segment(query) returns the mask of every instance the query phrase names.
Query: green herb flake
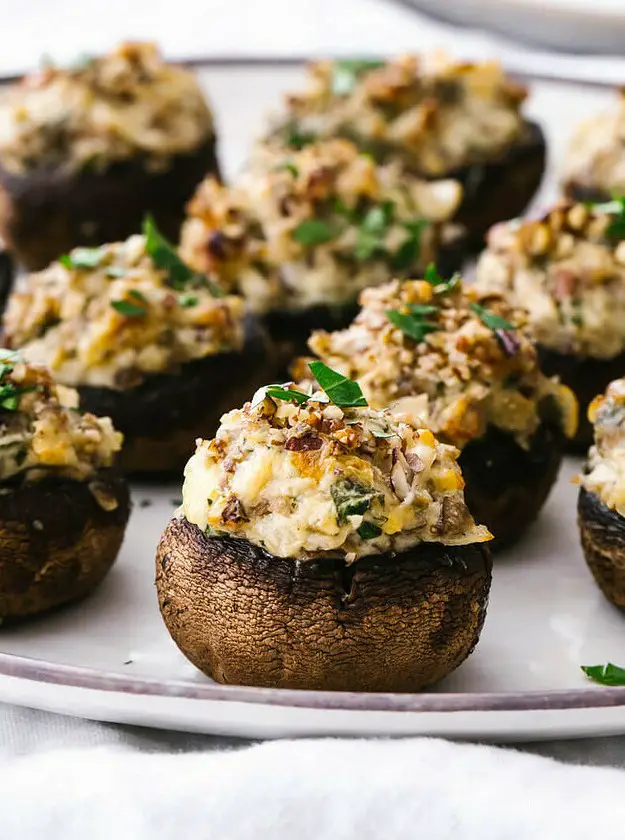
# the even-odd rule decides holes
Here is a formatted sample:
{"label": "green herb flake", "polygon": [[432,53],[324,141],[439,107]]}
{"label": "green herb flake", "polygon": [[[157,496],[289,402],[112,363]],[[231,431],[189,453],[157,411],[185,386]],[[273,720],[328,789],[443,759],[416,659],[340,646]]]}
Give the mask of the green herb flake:
{"label": "green herb flake", "polygon": [[183,308],[190,308],[194,307],[198,304],[199,300],[197,296],[190,294],[181,294],[178,298],[179,305]]}
{"label": "green herb flake", "polygon": [[224,293],[220,287],[206,276],[194,272],[182,261],[173,245],[159,232],[152,217],[148,215],[144,220],[143,231],[146,241],[146,250],[156,266],[168,272],[170,285],[177,291],[182,291],[191,285],[206,287],[214,297],[222,297]]}
{"label": "green herb flake", "polygon": [[299,174],[299,170],[295,164],[290,161],[285,162],[280,164],[276,167],[276,171],[286,171],[290,173],[293,178],[297,178]]}
{"label": "green herb flake", "polygon": [[625,239],[625,196],[614,196],[613,201],[602,203],[591,203],[590,206],[593,211],[610,215],[614,217],[606,229],[606,234],[608,237],[619,241]]}
{"label": "green herb flake", "polygon": [[409,236],[406,239],[393,255],[391,261],[391,265],[394,270],[401,272],[407,272],[413,269],[418,261],[420,256],[421,244],[421,235],[423,231],[429,224],[428,220],[420,219],[410,222],[404,223],[403,226]]}
{"label": "green herb flake", "polygon": [[625,668],[620,667],[611,663],[604,664],[606,665],[581,666],[581,670],[593,681],[604,686],[625,686]]}
{"label": "green herb flake", "polygon": [[389,321],[406,335],[415,341],[420,342],[424,339],[426,335],[439,329],[438,325],[424,319],[422,315],[401,312],[397,310],[386,310],[386,315]]}
{"label": "green herb flake", "polygon": [[382,529],[378,526],[372,523],[367,522],[363,522],[357,530],[357,532],[363,540],[369,540],[374,539],[382,534]]}
{"label": "green herb flake", "polygon": [[346,96],[352,92],[358,79],[363,75],[374,70],[384,66],[384,62],[377,60],[368,60],[358,59],[356,60],[338,60],[334,62],[332,70],[332,92],[337,96]]}
{"label": "green herb flake", "polygon": [[13,382],[5,382],[0,385],[0,408],[9,411],[18,411],[21,396],[37,389],[37,386],[18,387]]}
{"label": "green herb flake", "polygon": [[[131,301],[123,299],[124,300],[114,300],[110,302],[111,307],[121,315],[128,318],[136,318],[145,317],[147,310],[145,306],[140,303],[136,304]],[[144,296],[139,293],[132,295],[132,292],[129,292],[129,296],[137,297],[136,299],[145,301]]]}
{"label": "green herb flake", "polygon": [[365,513],[369,510],[372,501],[380,495],[376,491],[350,479],[341,479],[331,487],[331,494],[336,510],[339,523],[344,523],[349,515],[361,515]]}
{"label": "green herb flake", "polygon": [[292,390],[276,385],[266,386],[265,395],[273,399],[277,399],[287,401],[294,400],[301,405],[306,403],[311,396],[300,391]]}
{"label": "green herb flake", "polygon": [[302,131],[296,124],[291,123],[286,127],[285,134],[285,142],[291,149],[300,150],[306,146],[316,141],[317,137],[313,132]]}
{"label": "green herb flake", "polygon": [[105,247],[90,248],[80,247],[75,249],[68,254],[60,255],[59,262],[68,269],[93,269],[100,265],[105,253]]}
{"label": "green herb flake", "polygon": [[501,330],[515,330],[515,326],[497,314],[489,312],[486,308],[476,303],[470,303],[470,309],[478,315],[485,326],[494,331]]}
{"label": "green herb flake", "polygon": [[312,246],[326,243],[335,238],[336,233],[327,222],[319,219],[308,219],[301,222],[292,232],[292,238],[297,242],[303,245]]}
{"label": "green herb flake", "polygon": [[386,255],[384,240],[389,227],[393,220],[395,205],[393,201],[386,201],[381,204],[371,207],[360,221],[352,219],[359,225],[355,250],[354,254],[359,261],[367,260],[377,254]]}
{"label": "green herb flake", "polygon": [[333,370],[320,361],[311,361],[308,366],[311,372],[332,403],[342,408],[353,407],[367,407],[367,402],[358,383]]}

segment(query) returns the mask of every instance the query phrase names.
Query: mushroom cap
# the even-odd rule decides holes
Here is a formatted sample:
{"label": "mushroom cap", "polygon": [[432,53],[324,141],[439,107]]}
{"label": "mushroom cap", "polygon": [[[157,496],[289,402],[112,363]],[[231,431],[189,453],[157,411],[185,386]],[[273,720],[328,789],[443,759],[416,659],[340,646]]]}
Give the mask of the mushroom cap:
{"label": "mushroom cap", "polygon": [[578,499],[578,522],[583,550],[586,561],[599,587],[608,600],[621,609],[625,611],[625,518],[602,502],[598,495],[581,487]]}
{"label": "mushroom cap", "polygon": [[101,469],[91,481],[76,481],[51,477],[38,482],[3,485],[0,500],[0,617],[4,619],[33,615],[84,597],[96,588],[114,563],[121,545],[130,511],[130,497],[128,485],[114,469]]}
{"label": "mushroom cap", "polygon": [[322,690],[417,691],[442,679],[460,664],[476,646],[483,624],[491,581],[491,555],[483,543],[461,546],[421,543],[400,555],[370,556],[348,564],[342,559],[325,557],[307,562],[275,557],[244,539],[206,536],[200,528],[183,518],[171,521],[159,543],[156,561],[156,584],[161,612],[170,634],[184,655],[199,669],[218,682],[272,687]]}

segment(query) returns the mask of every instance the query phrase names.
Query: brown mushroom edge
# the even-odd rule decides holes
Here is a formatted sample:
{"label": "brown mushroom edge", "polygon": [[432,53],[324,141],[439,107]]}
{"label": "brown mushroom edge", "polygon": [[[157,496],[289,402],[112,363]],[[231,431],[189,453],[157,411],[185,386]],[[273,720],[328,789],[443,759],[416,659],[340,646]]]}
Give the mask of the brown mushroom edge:
{"label": "brown mushroom edge", "polygon": [[0,316],[3,312],[7,301],[13,287],[14,279],[14,265],[10,254],[0,239]]}
{"label": "brown mushroom edge", "polygon": [[[50,477],[39,482],[16,484],[4,483],[0,488],[0,619],[5,620],[28,617],[83,598],[98,586],[114,563],[122,543],[130,511],[130,497],[127,483],[116,470],[100,470],[94,479],[82,482]],[[104,501],[100,504],[95,494]]]}
{"label": "brown mushroom edge", "polygon": [[9,249],[28,270],[41,270],[59,256],[77,246],[97,246],[104,242],[122,241],[139,230],[146,213],[151,213],[163,234],[176,242],[185,213],[185,206],[198,184],[209,171],[219,176],[215,138],[211,137],[192,153],[172,157],[168,166],[161,170],[150,170],[143,158],[113,163],[102,171],[86,169],[74,173],[59,169],[39,170],[23,175],[15,175],[0,167],[0,231]]}
{"label": "brown mushroom edge", "polygon": [[491,426],[482,438],[470,442],[461,452],[459,461],[465,481],[465,496],[468,507],[476,521],[486,525],[496,538],[490,545],[493,550],[499,550],[515,543],[538,516],[557,478],[561,463],[565,444],[564,434],[557,426],[543,423],[531,439],[529,447],[525,449],[518,444],[511,435]]}
{"label": "brown mushroom edge", "polygon": [[[343,304],[320,304],[299,310],[277,309],[269,311],[263,315],[263,322],[275,344],[279,360],[281,373],[286,376],[290,363],[297,357],[309,354],[308,339],[313,330],[324,330],[330,332],[343,329],[349,326],[358,313],[360,307],[355,299]],[[443,277],[450,277],[462,268],[466,255],[466,242],[464,236],[460,235],[455,239],[441,248],[437,262],[437,269]]]}
{"label": "brown mushroom edge", "polygon": [[467,229],[467,246],[473,252],[481,250],[484,246],[485,236],[491,226],[500,221],[517,217],[525,210],[540,186],[545,169],[547,148],[544,134],[539,124],[527,121],[520,140],[497,157],[452,171],[445,176],[457,179],[464,187],[464,197],[455,220]]}
{"label": "brown mushroom edge", "polygon": [[625,518],[605,505],[596,494],[581,488],[578,499],[578,523],[584,556],[597,584],[607,599],[621,610],[625,610]]}
{"label": "brown mushroom edge", "polygon": [[208,438],[214,434],[223,413],[251,399],[258,387],[275,380],[277,371],[274,353],[263,329],[255,320],[249,319],[246,324],[246,340],[242,351],[217,354],[187,363],[173,371],[146,377],[139,385],[121,390],[102,387],[78,386],[81,410],[111,418],[116,429],[125,435],[120,462],[122,471],[136,476],[159,478],[179,474],[192,453],[197,437]]}
{"label": "brown mushroom edge", "polygon": [[425,542],[400,555],[363,558],[348,566],[342,559],[322,559],[306,562],[274,557],[246,540],[208,536],[185,519],[173,519],[159,542],[156,563],[156,581],[160,610],[169,632],[184,655],[205,674],[220,683],[297,689],[412,692],[434,684],[454,670],[475,649],[484,621],[490,586],[492,565],[488,548],[480,544],[453,547]]}
{"label": "brown mushroom edge", "polygon": [[558,376],[561,382],[571,389],[579,402],[579,426],[576,434],[566,446],[569,451],[579,454],[585,453],[593,442],[594,436],[593,428],[587,416],[588,408],[591,402],[598,394],[602,393],[613,380],[622,377],[625,372],[625,352],[611,359],[598,359],[560,353],[538,345],[541,368],[546,376]]}

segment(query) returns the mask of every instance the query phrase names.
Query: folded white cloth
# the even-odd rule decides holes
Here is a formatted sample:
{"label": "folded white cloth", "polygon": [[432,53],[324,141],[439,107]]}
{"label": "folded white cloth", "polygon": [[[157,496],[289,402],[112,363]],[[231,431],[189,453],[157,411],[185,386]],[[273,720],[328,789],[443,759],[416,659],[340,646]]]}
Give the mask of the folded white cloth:
{"label": "folded white cloth", "polygon": [[554,840],[623,839],[625,821],[625,775],[621,771],[560,765],[555,761],[489,747],[453,744],[433,739],[379,740],[322,740],[270,742],[227,752],[145,755],[118,748],[76,749],[48,752],[31,757],[0,760],[0,837],[7,838],[58,840],[180,840],[187,837],[227,840],[409,840]]}

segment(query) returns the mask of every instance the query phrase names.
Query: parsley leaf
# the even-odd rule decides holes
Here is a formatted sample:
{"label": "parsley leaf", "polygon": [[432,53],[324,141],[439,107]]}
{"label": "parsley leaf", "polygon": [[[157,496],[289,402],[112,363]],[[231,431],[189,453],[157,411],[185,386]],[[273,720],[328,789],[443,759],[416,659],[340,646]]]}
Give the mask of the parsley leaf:
{"label": "parsley leaf", "polygon": [[94,248],[78,247],[68,254],[61,255],[58,260],[64,267],[71,269],[89,269],[99,266],[104,256],[105,248],[102,246]]}
{"label": "parsley leaf", "polygon": [[606,233],[608,237],[618,240],[625,240],[625,196],[614,196],[613,201],[602,203],[593,203],[590,205],[593,211],[613,215],[614,217],[606,229]]}
{"label": "parsley leaf", "polygon": [[5,382],[0,385],[0,408],[10,411],[18,411],[20,398],[24,394],[36,390],[37,386],[18,387],[13,382]]}
{"label": "parsley leaf", "polygon": [[454,290],[459,285],[461,278],[459,273],[454,273],[449,280],[445,280],[439,273],[434,263],[430,263],[427,267],[424,274],[424,279],[435,287],[435,294],[445,294]]}
{"label": "parsley leaf", "polygon": [[276,171],[288,171],[292,176],[294,178],[298,177],[299,173],[297,166],[290,161],[285,161],[284,163],[280,164],[276,167]]}
{"label": "parsley leaf", "polygon": [[377,60],[338,60],[334,62],[332,69],[332,92],[338,96],[345,96],[352,92],[359,77],[366,73],[384,66],[384,62]]}
{"label": "parsley leaf", "polygon": [[581,669],[590,679],[599,684],[607,686],[621,686],[625,685],[625,669],[610,663],[604,665],[586,666],[581,666]]}
{"label": "parsley leaf", "polygon": [[423,319],[422,315],[404,313],[397,310],[386,310],[386,315],[390,322],[400,329],[403,333],[417,342],[421,342],[427,334],[437,330],[438,325]]}
{"label": "parsley leaf", "polygon": [[357,532],[362,539],[367,540],[374,539],[382,534],[382,529],[378,526],[373,523],[363,522],[357,530]]}
{"label": "parsley leaf", "polygon": [[505,330],[514,330],[515,326],[497,314],[489,312],[486,308],[476,303],[470,303],[470,309],[476,313],[481,319],[485,326],[494,331],[502,329]]}
{"label": "parsley leaf", "polygon": [[339,523],[344,523],[349,515],[362,515],[369,509],[373,500],[379,495],[376,491],[350,479],[345,478],[340,480],[331,487],[331,496],[335,506]]}
{"label": "parsley leaf", "polygon": [[333,370],[320,361],[311,361],[309,365],[310,370],[320,386],[334,404],[340,407],[366,407],[368,404],[358,383]]}
{"label": "parsley leaf", "polygon": [[384,238],[393,219],[395,204],[391,201],[386,201],[370,208],[366,213],[359,226],[355,251],[356,258],[362,261],[370,258],[377,252],[384,252]]}
{"label": "parsley leaf", "polygon": [[196,273],[182,261],[173,245],[159,232],[152,217],[148,215],[144,220],[143,231],[146,241],[146,250],[156,266],[168,272],[170,284],[175,290],[181,291],[191,284],[205,286],[214,297],[221,297],[225,294],[220,287],[206,276]]}
{"label": "parsley leaf", "polygon": [[137,290],[130,290],[127,295],[140,302],[134,304],[132,301],[124,299],[120,300],[114,300],[110,302],[111,307],[124,317],[132,318],[143,317],[148,313],[146,308],[147,300],[144,295]]}
{"label": "parsley leaf", "polygon": [[304,147],[314,142],[318,137],[312,132],[301,131],[299,127],[296,124],[292,123],[286,127],[285,134],[285,141],[288,146],[296,150],[300,150]]}
{"label": "parsley leaf", "polygon": [[312,246],[325,243],[335,238],[336,234],[327,222],[319,219],[308,219],[301,222],[292,232],[292,238],[296,241],[303,245]]}
{"label": "parsley leaf", "polygon": [[276,385],[271,385],[266,387],[265,391],[265,395],[274,399],[278,399],[286,401],[294,400],[300,405],[305,403],[309,400],[309,395],[299,391],[286,388]]}
{"label": "parsley leaf", "polygon": [[392,257],[391,263],[392,269],[402,272],[410,271],[418,261],[420,254],[420,245],[421,233],[430,223],[424,219],[419,219],[414,221],[404,223],[403,226],[409,235]]}
{"label": "parsley leaf", "polygon": [[179,305],[183,308],[190,308],[195,307],[198,303],[198,297],[194,295],[190,294],[183,294],[178,297],[178,301]]}

